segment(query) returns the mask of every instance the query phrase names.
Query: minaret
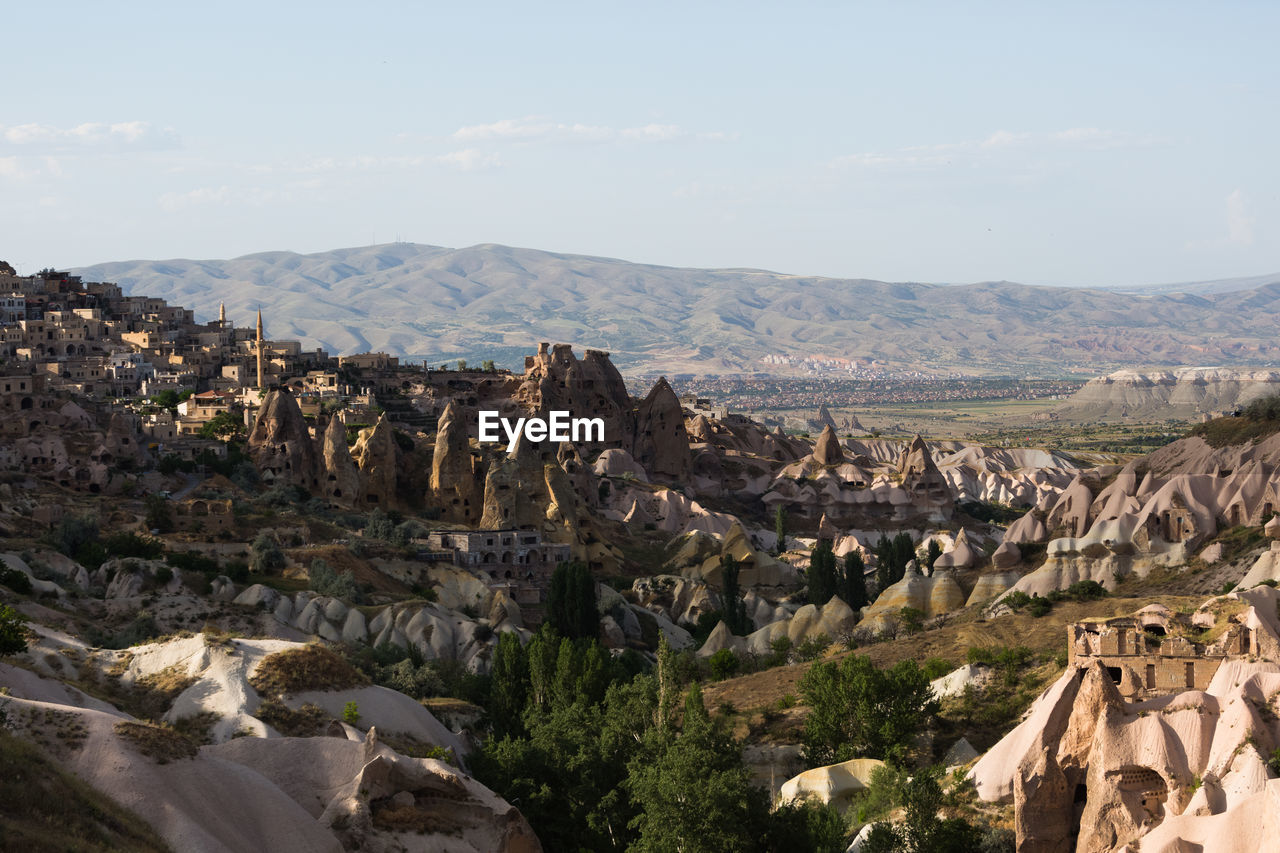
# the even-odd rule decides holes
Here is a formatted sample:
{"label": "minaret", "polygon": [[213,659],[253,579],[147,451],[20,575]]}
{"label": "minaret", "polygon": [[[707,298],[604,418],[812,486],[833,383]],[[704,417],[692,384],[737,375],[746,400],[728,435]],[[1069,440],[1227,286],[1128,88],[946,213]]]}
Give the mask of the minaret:
{"label": "minaret", "polygon": [[261,310],[259,309],[257,316],[256,354],[257,356],[257,386],[260,392],[264,389],[263,378],[263,362],[262,358],[263,338],[263,324]]}
{"label": "minaret", "polygon": [[225,328],[226,322],[225,302],[220,303],[219,324],[220,328]]}

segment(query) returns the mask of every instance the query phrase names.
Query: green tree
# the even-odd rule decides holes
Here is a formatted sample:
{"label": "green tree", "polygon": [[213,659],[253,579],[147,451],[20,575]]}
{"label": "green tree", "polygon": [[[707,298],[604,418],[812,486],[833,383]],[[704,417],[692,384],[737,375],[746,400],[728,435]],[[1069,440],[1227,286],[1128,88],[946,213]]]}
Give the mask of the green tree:
{"label": "green tree", "polygon": [[310,589],[322,595],[348,602],[357,602],[359,594],[352,571],[336,571],[324,559],[318,558],[311,563],[308,572],[308,584]]}
{"label": "green tree", "polygon": [[529,700],[529,658],[517,635],[512,632],[505,632],[500,635],[494,651],[491,667],[490,700],[488,707],[490,725],[494,737],[517,736],[524,733],[521,717]]}
{"label": "green tree", "polygon": [[824,606],[837,591],[836,560],[830,541],[822,539],[814,549],[811,555],[808,578],[809,601],[819,607]]}
{"label": "green tree", "polygon": [[942,549],[937,540],[931,538],[928,543],[926,553],[924,559],[924,565],[931,575],[935,563],[942,554]]}
{"label": "green tree", "polygon": [[155,530],[161,533],[171,532],[174,527],[168,499],[161,495],[151,494],[144,499],[145,513],[145,523],[150,530]]}
{"label": "green tree", "polygon": [[199,435],[202,439],[227,441],[245,436],[246,430],[242,415],[238,412],[224,411],[217,414],[209,421],[202,425],[199,431]]}
{"label": "green tree", "polygon": [[787,533],[787,521],[786,512],[780,503],[775,510],[775,534],[776,538],[775,555],[780,555],[785,549],[785,544]]}
{"label": "green tree", "polygon": [[880,670],[867,656],[849,655],[841,661],[814,664],[799,682],[801,694],[811,710],[806,720],[803,738],[806,759],[815,766],[835,763],[857,757],[897,760],[907,753],[915,736],[940,709],[926,677],[914,660],[905,660],[886,670]]}
{"label": "green tree", "polygon": [[733,634],[741,636],[750,633],[750,623],[748,619],[739,581],[740,567],[735,558],[728,553],[721,557],[722,577],[722,616],[726,625]]}
{"label": "green tree", "polygon": [[842,578],[841,577],[842,596],[847,604],[855,611],[869,604],[866,587],[865,576],[865,565],[861,552],[855,548],[847,553],[844,558]]}
{"label": "green tree", "polygon": [[284,568],[285,564],[284,556],[273,536],[268,531],[261,531],[251,544],[250,555],[250,569],[254,572],[263,574]]}
{"label": "green tree", "polygon": [[687,851],[691,853],[738,853],[755,849],[757,838],[754,828],[760,824],[755,815],[768,809],[763,793],[751,786],[738,744],[728,735],[720,719],[713,721],[706,712],[699,687],[695,683],[687,693],[682,730],[677,737],[652,736],[652,753],[633,758],[628,768],[627,786],[640,811],[629,825],[639,833],[630,850],[652,853]]}
{"label": "green tree", "polygon": [[496,366],[494,360],[484,360],[482,362],[481,369],[486,372],[496,372]]}
{"label": "green tree", "polygon": [[546,606],[546,620],[558,634],[572,639],[598,636],[599,628],[595,581],[586,565],[579,562],[558,565],[553,571]]}
{"label": "green tree", "polygon": [[468,367],[467,361],[463,359],[457,359],[457,369],[459,372],[466,371]]}
{"label": "green tree", "polygon": [[901,825],[875,823],[862,849],[863,853],[970,853],[984,848],[982,832],[963,819],[938,817],[944,800],[939,782],[940,768],[924,768],[913,775],[904,790],[905,819]]}
{"label": "green tree", "polygon": [[0,605],[0,657],[14,655],[24,652],[27,648],[27,641],[26,618],[20,613],[7,605]]}

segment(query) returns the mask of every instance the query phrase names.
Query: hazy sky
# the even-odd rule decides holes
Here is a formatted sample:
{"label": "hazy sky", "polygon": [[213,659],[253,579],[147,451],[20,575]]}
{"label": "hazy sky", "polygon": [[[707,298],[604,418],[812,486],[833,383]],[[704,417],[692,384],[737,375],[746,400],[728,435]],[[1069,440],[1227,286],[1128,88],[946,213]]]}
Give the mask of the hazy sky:
{"label": "hazy sky", "polygon": [[1098,285],[1199,280],[1280,272],[1280,65],[1276,49],[1280,3],[1034,3],[413,3],[122,3],[10,4],[5,13],[6,58],[0,84],[0,255],[21,271],[139,258],[222,258],[278,248],[309,252],[397,239],[454,247],[490,242],[680,266],[746,266],[809,274],[928,281],[1017,280],[1032,283]]}

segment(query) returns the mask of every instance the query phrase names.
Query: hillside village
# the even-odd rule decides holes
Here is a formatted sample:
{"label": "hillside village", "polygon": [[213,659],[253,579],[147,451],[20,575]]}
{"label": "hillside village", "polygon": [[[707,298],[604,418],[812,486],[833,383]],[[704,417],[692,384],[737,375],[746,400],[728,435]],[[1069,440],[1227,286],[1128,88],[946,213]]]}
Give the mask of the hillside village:
{"label": "hillside village", "polygon": [[[677,773],[680,750],[712,750],[742,787],[731,849],[777,849],[778,833],[812,832],[795,849],[871,849],[912,815],[906,798],[926,794],[892,772],[944,786],[951,829],[984,837],[985,850],[1181,850],[1212,836],[1224,821],[1246,820],[1266,837],[1280,787],[1280,617],[1280,415],[1263,398],[1148,455],[1084,459],[1047,448],[996,448],[963,441],[872,437],[819,406],[810,437],[760,423],[660,380],[634,397],[606,351],[541,343],[521,371],[404,365],[383,352],[341,357],[266,338],[263,315],[250,327],[194,322],[192,311],[53,271],[21,278],[5,265],[0,525],[4,605],[25,627],[0,666],[5,727],[149,825],[162,845],[184,850],[562,850],[580,832],[601,849],[625,849],[659,826],[615,826],[602,801],[624,800],[633,815],[661,806],[662,786],[646,788],[647,771]],[[849,735],[821,747],[814,731],[826,712],[815,680],[864,661],[921,693],[900,740],[866,746]],[[560,409],[604,421],[602,440],[505,446],[476,441],[479,410],[523,417]],[[596,765],[593,791],[562,807],[581,780],[559,775],[563,743],[605,736],[627,707],[648,709]],[[1248,832],[1221,850],[1258,850]],[[578,714],[600,723],[564,735]],[[199,802],[215,782],[220,800]]]}

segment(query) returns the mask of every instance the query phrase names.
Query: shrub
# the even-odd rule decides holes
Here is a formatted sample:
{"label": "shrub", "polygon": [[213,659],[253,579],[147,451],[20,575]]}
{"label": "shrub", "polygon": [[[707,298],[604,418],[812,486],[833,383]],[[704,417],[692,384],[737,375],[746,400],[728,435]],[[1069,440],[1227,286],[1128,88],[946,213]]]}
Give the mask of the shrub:
{"label": "shrub", "polygon": [[27,649],[27,639],[26,618],[20,613],[7,605],[0,605],[0,656],[7,656],[21,653]]}
{"label": "shrub", "polygon": [[370,679],[328,647],[316,643],[304,647],[278,652],[265,657],[248,681],[262,695],[274,695],[312,690],[339,690],[367,685]]}
{"label": "shrub", "polygon": [[309,588],[322,595],[346,601],[356,601],[359,596],[353,573],[349,571],[337,572],[325,560],[317,558],[312,563],[309,569]]}
{"label": "shrub", "polygon": [[922,666],[926,678],[932,681],[949,673],[955,668],[949,661],[936,657],[932,657],[925,660]]}
{"label": "shrub", "polygon": [[829,636],[824,633],[820,633],[812,637],[803,640],[796,649],[796,657],[803,662],[812,661],[822,656],[831,644]]}
{"label": "shrub", "polygon": [[33,588],[32,582],[29,576],[20,570],[9,568],[0,564],[0,583],[17,593],[24,595],[31,595]]}
{"label": "shrub", "polygon": [[349,701],[344,705],[343,714],[343,720],[348,724],[354,726],[358,724],[360,717],[357,701]]}
{"label": "shrub", "polygon": [[723,680],[736,674],[741,664],[736,654],[731,649],[723,648],[711,655],[708,661],[712,676],[717,680]]}

